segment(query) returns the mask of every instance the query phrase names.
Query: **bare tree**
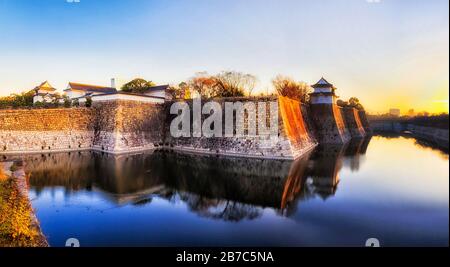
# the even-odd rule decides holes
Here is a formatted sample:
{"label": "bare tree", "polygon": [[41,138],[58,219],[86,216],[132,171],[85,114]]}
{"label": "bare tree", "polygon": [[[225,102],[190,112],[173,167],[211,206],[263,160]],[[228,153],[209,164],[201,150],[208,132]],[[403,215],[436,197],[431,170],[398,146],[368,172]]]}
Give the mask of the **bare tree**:
{"label": "bare tree", "polygon": [[246,74],[241,72],[231,71],[225,71],[218,74],[214,77],[216,81],[216,96],[226,97],[235,96],[240,96],[251,95],[256,85],[257,79],[256,77],[250,74]]}
{"label": "bare tree", "polygon": [[199,72],[187,82],[187,84],[191,89],[195,91],[202,97],[211,97],[215,96],[216,89],[215,89],[217,84],[216,79],[212,76],[205,72]]}
{"label": "bare tree", "polygon": [[289,77],[278,75],[272,81],[273,86],[278,94],[284,96],[294,99],[298,100],[303,103],[309,102],[309,93],[312,91],[310,86],[306,82],[296,81]]}
{"label": "bare tree", "polygon": [[187,82],[189,88],[199,93],[200,96],[208,98],[213,97],[229,97],[251,95],[256,85],[257,81],[256,77],[250,74],[246,74],[241,72],[231,71],[224,71],[220,73],[215,75],[210,75],[206,72],[202,72],[198,73]]}

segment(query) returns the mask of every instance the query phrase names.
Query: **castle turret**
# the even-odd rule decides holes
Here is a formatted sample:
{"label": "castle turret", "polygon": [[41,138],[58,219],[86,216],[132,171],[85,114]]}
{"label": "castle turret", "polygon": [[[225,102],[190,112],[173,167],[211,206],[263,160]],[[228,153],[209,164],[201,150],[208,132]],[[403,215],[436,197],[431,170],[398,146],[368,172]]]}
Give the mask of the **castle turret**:
{"label": "castle turret", "polygon": [[343,117],[343,113],[341,108],[337,106],[336,101],[338,97],[335,93],[336,88],[330,83],[322,77],[316,84],[312,85],[314,91],[310,95],[311,112],[313,121],[317,131],[319,143],[331,143],[340,144],[345,143],[350,140],[350,135]]}
{"label": "castle turret", "polygon": [[322,77],[316,84],[312,85],[314,89],[313,93],[310,94],[311,104],[334,104],[336,103],[336,99],[337,97],[335,93],[336,88],[330,83],[325,79]]}

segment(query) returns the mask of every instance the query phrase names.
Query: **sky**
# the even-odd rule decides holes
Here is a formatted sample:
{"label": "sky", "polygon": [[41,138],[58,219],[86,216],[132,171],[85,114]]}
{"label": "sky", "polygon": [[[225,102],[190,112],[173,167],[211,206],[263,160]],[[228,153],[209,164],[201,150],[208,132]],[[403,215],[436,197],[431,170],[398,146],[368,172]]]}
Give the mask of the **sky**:
{"label": "sky", "polygon": [[400,108],[404,114],[412,107],[417,112],[426,110],[433,113],[448,112],[449,64],[449,4],[447,0],[217,0],[77,0],[10,0],[0,0],[0,96],[28,90],[47,80],[59,90],[66,88],[69,81],[109,86],[112,77],[121,83],[140,77],[162,84],[175,84],[188,79],[198,72],[205,71],[212,74],[225,70],[234,70],[252,74],[258,77],[257,91],[271,92],[271,81],[276,75],[281,74],[312,84],[323,76],[337,87],[337,93],[343,100],[356,95],[370,113],[385,113],[391,108]]}

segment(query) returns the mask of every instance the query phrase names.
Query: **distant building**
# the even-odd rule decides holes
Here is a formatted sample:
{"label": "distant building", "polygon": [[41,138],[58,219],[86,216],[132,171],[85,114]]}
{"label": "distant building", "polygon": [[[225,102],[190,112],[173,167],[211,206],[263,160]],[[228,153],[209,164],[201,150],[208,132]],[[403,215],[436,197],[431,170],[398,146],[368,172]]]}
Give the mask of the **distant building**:
{"label": "distant building", "polygon": [[392,116],[394,116],[399,117],[401,113],[400,114],[400,109],[396,108],[392,108],[389,110],[389,114]]}
{"label": "distant building", "polygon": [[105,94],[110,94],[117,93],[117,89],[115,87],[115,82],[113,78],[111,81],[111,87],[100,86],[96,85],[85,84],[72,82],[69,82],[68,86],[64,91],[67,96],[71,99],[78,99],[96,95]]}
{"label": "distant building", "polygon": [[40,102],[45,103],[52,102],[58,95],[55,88],[50,85],[48,81],[44,81],[38,86],[33,89],[35,92],[33,98],[33,103]]}
{"label": "distant building", "polygon": [[338,97],[335,93],[336,88],[330,83],[322,77],[316,84],[312,85],[312,88],[314,88],[314,90],[310,95],[310,103],[313,104],[335,104]]}
{"label": "distant building", "polygon": [[415,115],[415,110],[413,109],[409,109],[408,112],[408,116],[410,117],[414,117]]}

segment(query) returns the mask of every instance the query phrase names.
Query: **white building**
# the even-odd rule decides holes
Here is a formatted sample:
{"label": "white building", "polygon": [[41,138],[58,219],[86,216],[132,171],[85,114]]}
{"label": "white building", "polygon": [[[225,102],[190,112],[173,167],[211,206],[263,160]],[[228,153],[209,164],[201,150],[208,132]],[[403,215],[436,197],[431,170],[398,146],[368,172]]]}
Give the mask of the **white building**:
{"label": "white building", "polygon": [[[117,91],[119,92],[113,93],[97,94],[92,96],[92,101],[95,102],[105,101],[118,100],[135,101],[147,103],[160,103],[158,104],[164,103],[166,99],[164,97],[152,96],[141,94],[129,93],[121,91]],[[84,97],[83,99],[80,99],[80,103],[81,102],[85,101]]]}
{"label": "white building", "polygon": [[115,83],[113,78],[111,81],[111,87],[100,86],[96,85],[85,84],[72,82],[69,82],[68,86],[64,91],[67,96],[71,99],[79,99],[84,98],[88,96],[91,96],[103,94],[110,94],[117,93],[117,89],[115,87]]}
{"label": "white building", "polygon": [[313,104],[336,104],[336,100],[338,97],[335,93],[336,88],[330,83],[322,77],[316,84],[312,85],[314,89],[313,93],[310,93],[310,103]]}
{"label": "white building", "polygon": [[33,103],[39,102],[44,103],[48,103],[53,101],[58,95],[55,88],[50,85],[48,81],[45,81],[33,89],[35,93],[33,97]]}
{"label": "white building", "polygon": [[153,86],[147,89],[143,94],[147,96],[149,96],[167,99],[168,100],[172,99],[172,97],[169,93],[168,91],[169,85],[159,85],[157,86]]}

